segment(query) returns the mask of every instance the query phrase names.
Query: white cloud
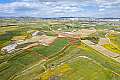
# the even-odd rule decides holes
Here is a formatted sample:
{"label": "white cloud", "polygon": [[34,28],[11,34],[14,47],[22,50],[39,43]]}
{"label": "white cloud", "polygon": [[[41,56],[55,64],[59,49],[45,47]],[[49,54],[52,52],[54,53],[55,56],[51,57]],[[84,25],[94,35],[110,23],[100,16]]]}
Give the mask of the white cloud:
{"label": "white cloud", "polygon": [[96,0],[96,4],[97,3],[99,7],[109,8],[118,7],[120,6],[120,0]]}
{"label": "white cloud", "polygon": [[[120,8],[120,0],[73,0],[75,1],[71,0],[61,0],[59,1],[55,0],[16,0],[16,2],[6,3],[2,4],[1,2],[0,5],[0,14],[5,13],[9,15],[9,14],[13,15],[12,14],[20,16],[19,15],[37,16],[43,17],[46,16],[71,16],[69,15],[74,16],[96,16],[100,15],[100,14],[104,15],[109,14],[110,16],[112,10],[114,10],[114,14],[118,14],[115,12],[120,12],[119,10]],[[94,10],[97,12],[92,12],[89,6],[92,6],[90,5],[94,5],[99,8],[91,7],[94,9],[92,10],[96,9],[98,10]],[[23,11],[21,11],[18,9],[27,9]],[[86,11],[84,8],[84,7],[88,8]],[[17,8],[19,11],[18,13]],[[98,13],[99,11],[99,14]]]}
{"label": "white cloud", "polygon": [[18,8],[21,7],[28,7],[29,9],[30,5],[31,4],[24,2],[14,2],[12,3],[0,4],[0,11],[4,11],[9,10],[7,11],[16,9]]}
{"label": "white cloud", "polygon": [[99,9],[99,11],[104,11],[106,9]]}

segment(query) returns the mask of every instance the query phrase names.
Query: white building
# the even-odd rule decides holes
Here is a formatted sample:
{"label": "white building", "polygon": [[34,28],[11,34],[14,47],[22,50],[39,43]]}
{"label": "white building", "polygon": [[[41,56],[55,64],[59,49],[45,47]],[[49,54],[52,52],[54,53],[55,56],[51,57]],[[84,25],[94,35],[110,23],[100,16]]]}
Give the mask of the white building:
{"label": "white building", "polygon": [[17,44],[15,43],[13,44],[11,44],[2,48],[1,51],[3,51],[9,53],[13,52],[17,46]]}
{"label": "white building", "polygon": [[37,36],[39,32],[40,31],[35,31],[37,32],[33,32],[32,35],[33,36]]}
{"label": "white building", "polygon": [[44,32],[38,31],[33,32],[31,35],[33,36],[37,36],[40,35],[38,36],[44,35]]}

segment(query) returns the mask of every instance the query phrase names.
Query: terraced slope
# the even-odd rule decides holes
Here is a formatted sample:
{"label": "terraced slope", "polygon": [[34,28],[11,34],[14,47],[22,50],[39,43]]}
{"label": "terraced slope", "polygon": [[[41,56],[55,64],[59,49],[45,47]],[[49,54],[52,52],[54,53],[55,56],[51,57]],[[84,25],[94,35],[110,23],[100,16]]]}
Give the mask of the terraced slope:
{"label": "terraced slope", "polygon": [[108,36],[112,43],[115,44],[119,49],[120,47],[120,33],[118,34],[111,34]]}
{"label": "terraced slope", "polygon": [[[120,78],[120,64],[114,60],[107,57],[98,52],[93,49],[82,43],[78,44],[72,45],[71,46],[67,48],[64,52],[60,53],[58,56],[53,58],[54,59],[49,59],[48,61],[43,64],[39,64],[28,71],[27,71],[23,73],[24,75],[20,74],[22,75],[19,74],[19,76],[14,78],[14,80],[29,80],[33,79],[42,80],[46,80],[51,79],[51,80],[57,77],[58,79],[63,80],[77,80],[79,79],[88,80],[92,79],[90,80],[119,80]],[[41,73],[39,72],[43,70],[42,69],[46,71],[45,73],[44,71],[42,72]],[[45,67],[46,64],[46,69]]]}
{"label": "terraced slope", "polygon": [[41,45],[33,48],[32,50],[35,52],[36,52],[45,56],[48,56],[56,54],[58,52],[68,44],[68,40],[67,39],[59,38],[57,39],[56,39],[54,43],[53,43],[49,46],[41,46]]}
{"label": "terraced slope", "polygon": [[40,55],[31,53],[32,52],[21,52],[21,53],[13,57],[12,57],[4,62],[0,64],[0,80],[8,80],[17,73],[21,71],[34,64],[38,61],[41,60],[42,57]]}
{"label": "terraced slope", "polygon": [[55,80],[53,79],[62,80],[114,80],[112,79],[119,80],[120,78],[120,77],[119,77],[115,74],[105,68],[95,61],[90,59],[90,58],[83,56],[79,56],[75,58],[69,60],[63,64],[59,66],[54,69],[50,69],[48,70],[40,76],[40,80]]}

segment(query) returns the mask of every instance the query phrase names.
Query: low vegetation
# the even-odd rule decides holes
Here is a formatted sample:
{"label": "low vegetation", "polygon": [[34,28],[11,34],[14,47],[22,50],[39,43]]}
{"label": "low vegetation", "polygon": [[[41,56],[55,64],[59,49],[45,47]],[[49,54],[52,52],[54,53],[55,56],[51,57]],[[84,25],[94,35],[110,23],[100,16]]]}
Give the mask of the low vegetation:
{"label": "low vegetation", "polygon": [[22,53],[13,57],[11,57],[7,62],[7,60],[4,62],[0,64],[0,80],[7,80],[11,78],[17,73],[21,71],[33,64],[40,60],[41,60],[42,57],[40,55],[30,52],[22,52]]}
{"label": "low vegetation", "polygon": [[[25,39],[30,39],[33,37],[31,34],[36,31],[39,31],[46,35],[50,37],[56,37],[58,33],[69,32],[67,31],[73,32],[78,31],[78,33],[80,29],[85,29],[89,30],[96,29],[96,32],[87,36],[83,38],[78,39],[68,38],[57,38],[54,42],[47,46],[39,45],[23,50],[19,50],[9,54],[8,53],[4,53],[4,51],[0,51],[0,80],[52,80],[56,80],[54,79],[61,80],[112,80],[120,80],[120,63],[110,58],[105,56],[88,46],[81,42],[81,40],[89,40],[97,44],[100,38],[105,38],[106,33],[107,33],[105,29],[109,30],[113,27],[108,24],[101,24],[76,21],[68,20],[65,21],[61,20],[56,21],[52,20],[45,21],[43,20],[39,20],[36,22],[22,21],[18,23],[16,20],[9,20],[3,21],[5,20],[0,20],[0,21],[10,23],[17,23],[15,26],[6,25],[0,27],[0,49],[10,44],[11,43],[15,42],[15,40],[19,41],[20,39],[24,39],[23,37],[25,36]],[[107,37],[109,37],[112,43],[116,45],[117,46],[114,46],[110,44],[105,44],[104,47],[111,51],[116,53],[120,53],[120,34],[111,34]],[[29,45],[33,43],[27,43],[25,44],[19,45],[16,49],[24,47]],[[30,41],[36,40],[36,38],[32,40]],[[38,39],[36,42],[40,41]]]}
{"label": "low vegetation", "polygon": [[120,49],[118,48],[117,48],[111,44],[107,44],[103,45],[105,48],[113,52],[118,53],[120,54]]}
{"label": "low vegetation", "polygon": [[110,34],[109,37],[112,43],[114,43],[119,49],[120,47],[120,34]]}
{"label": "low vegetation", "polygon": [[65,80],[69,80],[67,79],[72,80],[76,80],[80,79],[85,80],[91,80],[89,79],[96,80],[102,80],[100,79],[105,80],[107,79],[112,80],[112,79],[119,80],[120,78],[120,77],[109,70],[105,70],[107,69],[105,68],[104,67],[99,65],[95,62],[88,59],[82,58],[76,58],[74,59],[69,59],[69,61],[68,61],[62,65],[57,67],[56,68],[51,70],[51,69],[47,71],[40,76],[40,80],[47,80],[57,78],[55,79]]}
{"label": "low vegetation", "polygon": [[55,54],[59,52],[62,48],[68,44],[68,40],[67,39],[63,39],[57,38],[59,39],[56,39],[54,43],[53,43],[49,46],[42,46],[42,45],[35,47],[32,49],[33,51],[43,55],[46,56],[54,55]]}

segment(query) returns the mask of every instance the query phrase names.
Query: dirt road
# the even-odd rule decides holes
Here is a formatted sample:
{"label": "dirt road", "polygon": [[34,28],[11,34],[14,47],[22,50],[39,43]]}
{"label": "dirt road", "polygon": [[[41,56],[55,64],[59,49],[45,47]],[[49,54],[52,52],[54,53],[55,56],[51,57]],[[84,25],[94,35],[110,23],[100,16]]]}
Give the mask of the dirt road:
{"label": "dirt road", "polygon": [[81,41],[90,47],[94,49],[102,54],[115,60],[120,63],[120,54],[112,52],[113,51],[110,51],[102,46],[97,44],[95,44],[92,42],[88,40],[83,40]]}

